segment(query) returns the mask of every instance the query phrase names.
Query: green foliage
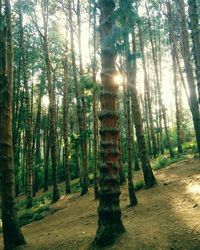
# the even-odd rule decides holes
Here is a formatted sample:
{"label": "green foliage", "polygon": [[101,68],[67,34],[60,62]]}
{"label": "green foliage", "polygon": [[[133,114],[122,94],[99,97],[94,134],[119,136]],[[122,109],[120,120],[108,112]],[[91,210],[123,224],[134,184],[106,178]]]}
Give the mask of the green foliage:
{"label": "green foliage", "polygon": [[135,191],[137,191],[143,188],[144,186],[144,180],[142,179],[138,179],[140,180],[137,180],[134,184]]}
{"label": "green foliage", "polygon": [[197,151],[197,145],[196,141],[189,141],[191,142],[186,142],[182,145],[183,151],[183,152],[188,154],[191,153],[196,153]]}
{"label": "green foliage", "polygon": [[156,160],[154,164],[153,162],[153,167],[151,167],[155,170],[157,170],[165,167],[169,165],[183,160],[184,159],[186,158],[183,156],[177,156],[172,159],[164,155],[165,156],[159,156]]}
{"label": "green foliage", "polygon": [[33,207],[29,209],[26,208],[26,200],[24,200],[20,201],[17,205],[17,209],[19,210],[18,215],[20,227],[21,226],[31,223],[32,221],[36,221],[41,219],[45,217],[49,213],[55,212],[55,210],[50,207],[51,202],[50,195],[51,194],[50,192],[46,194],[41,196],[42,197],[34,198],[33,201]]}

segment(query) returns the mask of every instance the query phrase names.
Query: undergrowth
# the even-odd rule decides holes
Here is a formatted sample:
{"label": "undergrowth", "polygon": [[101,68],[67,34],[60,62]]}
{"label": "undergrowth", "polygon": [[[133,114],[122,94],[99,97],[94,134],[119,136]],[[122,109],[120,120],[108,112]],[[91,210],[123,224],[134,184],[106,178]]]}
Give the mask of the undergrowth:
{"label": "undergrowth", "polygon": [[159,156],[153,164],[152,166],[153,170],[157,170],[165,167],[174,163],[184,160],[186,157],[183,155],[179,156],[177,156],[173,158],[171,158],[167,156]]}

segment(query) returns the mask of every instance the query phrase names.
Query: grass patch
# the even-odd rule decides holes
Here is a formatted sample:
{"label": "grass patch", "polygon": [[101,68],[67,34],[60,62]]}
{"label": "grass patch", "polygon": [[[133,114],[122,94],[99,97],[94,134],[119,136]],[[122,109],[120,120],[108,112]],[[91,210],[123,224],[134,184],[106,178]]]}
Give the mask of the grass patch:
{"label": "grass patch", "polygon": [[[18,213],[17,212],[19,224],[21,226],[26,225],[34,221],[37,221],[42,219],[47,216],[47,214],[55,212],[55,209],[54,209],[50,207],[51,203],[51,201],[46,199],[44,202],[44,200],[40,198],[36,198],[35,200],[34,198],[33,204],[34,204],[32,208],[27,209],[26,206],[26,199],[24,202],[24,200],[17,204],[16,209],[17,207]],[[0,233],[2,233],[2,223],[0,219]],[[40,200],[40,202],[37,201]]]}
{"label": "grass patch", "polygon": [[156,170],[161,169],[171,164],[181,161],[185,159],[185,156],[183,155],[179,156],[177,156],[173,158],[170,158],[166,156],[159,156],[153,164],[152,166],[153,170]]}
{"label": "grass patch", "polygon": [[140,179],[141,180],[136,180],[134,184],[135,191],[137,191],[143,188],[144,186],[144,180]]}
{"label": "grass patch", "polygon": [[45,200],[38,201],[37,204],[35,200],[34,203],[36,203],[33,207],[29,209],[25,208],[21,208],[18,213],[18,217],[20,226],[22,226],[30,223],[33,221],[37,221],[42,219],[47,216],[47,215],[50,211],[52,214],[56,210],[50,207],[51,203],[51,201],[47,199],[44,201]]}
{"label": "grass patch", "polygon": [[197,145],[196,141],[193,141],[189,142],[185,142],[182,146],[183,152],[188,154],[189,153],[197,153],[198,152]]}

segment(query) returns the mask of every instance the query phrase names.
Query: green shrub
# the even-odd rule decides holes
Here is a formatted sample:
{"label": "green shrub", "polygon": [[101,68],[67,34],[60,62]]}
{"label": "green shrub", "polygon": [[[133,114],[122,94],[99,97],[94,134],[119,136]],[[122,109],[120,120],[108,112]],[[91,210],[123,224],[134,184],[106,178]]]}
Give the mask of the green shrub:
{"label": "green shrub", "polygon": [[22,226],[28,224],[33,221],[33,212],[30,210],[29,210],[22,211],[22,214],[19,214],[19,225]]}
{"label": "green shrub", "polygon": [[144,186],[144,180],[140,179],[142,180],[137,180],[134,184],[135,191],[137,191],[143,188]]}
{"label": "green shrub", "polygon": [[33,220],[36,221],[43,219],[45,216],[44,212],[43,214],[42,212],[41,214],[37,212],[33,214]]}
{"label": "green shrub", "polygon": [[154,170],[163,168],[165,166],[169,163],[169,158],[168,158],[165,156],[159,156],[156,161],[153,165],[153,168]]}
{"label": "green shrub", "polygon": [[152,168],[155,170],[159,169],[164,168],[164,167],[169,165],[180,161],[185,159],[185,156],[184,155],[180,155],[182,156],[178,156],[173,158],[168,158],[165,156],[159,156],[156,161],[153,165]]}

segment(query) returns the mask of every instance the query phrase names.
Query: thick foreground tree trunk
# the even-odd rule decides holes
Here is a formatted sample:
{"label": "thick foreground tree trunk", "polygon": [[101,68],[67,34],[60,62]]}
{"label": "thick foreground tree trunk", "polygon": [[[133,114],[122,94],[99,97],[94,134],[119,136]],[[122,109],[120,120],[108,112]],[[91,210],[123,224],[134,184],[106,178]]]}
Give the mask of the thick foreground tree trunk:
{"label": "thick foreground tree trunk", "polygon": [[[13,149],[12,126],[12,113],[13,91],[13,51],[12,42],[11,19],[11,12],[10,1],[6,0],[5,2],[6,24],[6,29],[4,28],[3,23],[3,17],[1,13],[2,7],[2,3],[0,0],[0,166],[1,188],[2,210],[3,233],[4,239],[4,245],[6,250],[12,250],[17,246],[22,245],[26,243],[18,224],[15,206],[14,175]],[[7,36],[7,49],[6,46],[6,40],[5,33]]]}
{"label": "thick foreground tree trunk", "polygon": [[119,119],[118,108],[117,91],[118,87],[114,80],[115,70],[115,53],[112,48],[112,44],[105,41],[111,34],[113,25],[112,16],[114,11],[115,5],[113,0],[100,0],[99,4],[101,13],[100,16],[100,27],[101,49],[102,72],[101,73],[102,88],[101,99],[101,112],[100,116],[101,126],[100,133],[101,137],[100,152],[101,157],[100,168],[100,174],[99,185],[100,183],[99,202],[100,202],[98,211],[99,217],[98,224],[98,228],[94,242],[94,245],[107,245],[115,240],[125,230],[121,218],[121,211],[119,203],[120,190],[119,179],[119,173],[120,169],[119,162],[119,157],[120,157],[118,144],[119,140]]}

